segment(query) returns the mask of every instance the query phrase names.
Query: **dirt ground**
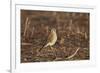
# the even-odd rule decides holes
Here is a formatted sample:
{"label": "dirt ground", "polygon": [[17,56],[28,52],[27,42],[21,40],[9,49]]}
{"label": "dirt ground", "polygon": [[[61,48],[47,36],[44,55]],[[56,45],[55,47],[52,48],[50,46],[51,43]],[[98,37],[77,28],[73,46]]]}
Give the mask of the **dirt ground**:
{"label": "dirt ground", "polygon": [[[40,62],[57,61],[66,61],[83,60],[89,60],[90,57],[89,52],[90,48],[89,47],[90,42],[89,41],[90,37],[89,39],[89,13],[83,13],[69,12],[65,12],[47,11],[43,11],[25,10],[21,10],[21,49],[21,63],[36,62]],[[57,37],[57,42],[50,48],[49,46],[44,48],[39,52],[38,50],[46,44],[46,41],[51,29],[54,28],[56,29]]]}

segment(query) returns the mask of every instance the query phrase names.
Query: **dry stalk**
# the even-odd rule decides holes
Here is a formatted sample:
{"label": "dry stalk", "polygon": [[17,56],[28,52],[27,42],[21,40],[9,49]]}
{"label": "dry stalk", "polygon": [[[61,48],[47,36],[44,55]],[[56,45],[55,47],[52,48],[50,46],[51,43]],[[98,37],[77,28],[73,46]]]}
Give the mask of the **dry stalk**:
{"label": "dry stalk", "polygon": [[24,34],[25,37],[26,35],[26,33],[30,23],[29,18],[30,17],[27,17],[25,23]]}

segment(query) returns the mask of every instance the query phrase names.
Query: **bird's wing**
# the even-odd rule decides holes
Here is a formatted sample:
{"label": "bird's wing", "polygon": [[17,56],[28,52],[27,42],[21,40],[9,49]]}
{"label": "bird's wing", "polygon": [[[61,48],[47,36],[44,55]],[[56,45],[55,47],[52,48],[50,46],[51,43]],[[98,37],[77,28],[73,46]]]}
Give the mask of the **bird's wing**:
{"label": "bird's wing", "polygon": [[47,43],[52,42],[53,38],[53,33],[51,31],[48,37],[47,42]]}

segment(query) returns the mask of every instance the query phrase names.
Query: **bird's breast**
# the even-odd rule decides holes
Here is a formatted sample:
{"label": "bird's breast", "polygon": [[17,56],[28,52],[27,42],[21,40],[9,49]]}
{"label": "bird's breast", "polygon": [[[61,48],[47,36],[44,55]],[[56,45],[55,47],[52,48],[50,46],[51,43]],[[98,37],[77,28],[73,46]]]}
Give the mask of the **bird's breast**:
{"label": "bird's breast", "polygon": [[53,36],[53,40],[51,41],[55,43],[57,40],[57,35],[54,31]]}

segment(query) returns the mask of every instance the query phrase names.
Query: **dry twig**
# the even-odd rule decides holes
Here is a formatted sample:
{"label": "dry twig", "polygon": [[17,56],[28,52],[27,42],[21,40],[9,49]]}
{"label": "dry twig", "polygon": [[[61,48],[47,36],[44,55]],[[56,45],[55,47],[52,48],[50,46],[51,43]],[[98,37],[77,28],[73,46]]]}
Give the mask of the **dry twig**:
{"label": "dry twig", "polygon": [[[78,52],[80,48],[77,48],[75,52],[71,55],[64,59],[67,60],[73,58],[77,53]],[[63,58],[57,58],[54,60],[61,60]]]}
{"label": "dry twig", "polygon": [[75,52],[71,55],[64,59],[69,59],[74,57],[76,55],[80,48],[77,48]]}

